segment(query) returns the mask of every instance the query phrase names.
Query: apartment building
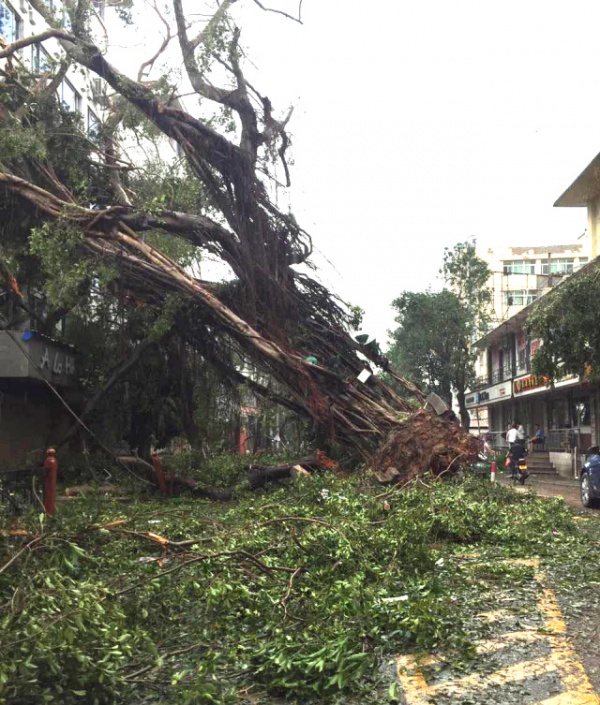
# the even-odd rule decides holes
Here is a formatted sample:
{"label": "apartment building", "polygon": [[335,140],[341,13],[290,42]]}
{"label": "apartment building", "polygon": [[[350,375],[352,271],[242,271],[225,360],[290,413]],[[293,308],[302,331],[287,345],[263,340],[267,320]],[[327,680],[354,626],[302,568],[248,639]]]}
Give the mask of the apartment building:
{"label": "apartment building", "polygon": [[[81,67],[71,67],[58,87],[57,94],[65,108],[80,115],[82,119],[82,127],[91,139],[95,141],[98,137],[99,129],[104,116],[105,85],[102,80]],[[46,22],[27,0],[0,0],[0,46],[9,45],[20,39],[39,34],[48,28]],[[37,74],[52,73],[60,60],[63,53],[58,42],[54,39],[49,39],[41,44],[33,44],[22,49],[16,55],[16,60]],[[60,0],[44,0],[44,4],[50,9],[68,30],[70,22],[65,3]],[[104,0],[93,0],[93,15],[91,19],[91,31],[100,34],[105,4]],[[0,67],[7,61],[0,60]]]}
{"label": "apartment building", "polygon": [[[555,467],[567,474],[577,470],[581,455],[588,447],[600,443],[600,389],[595,381],[576,375],[566,375],[552,384],[545,378],[532,373],[532,359],[543,341],[529,337],[526,328],[527,317],[541,295],[569,276],[574,276],[600,264],[600,153],[591,162],[554,204],[558,207],[586,207],[588,218],[587,234],[576,244],[556,247],[510,248],[486,253],[495,267],[496,301],[504,304],[497,326],[478,341],[477,380],[466,400],[470,412],[482,428],[488,428],[493,433],[495,446],[503,446],[502,436],[509,423],[519,420],[532,435],[536,424],[540,424],[546,435],[546,448]],[[512,292],[521,290],[530,292],[515,302]]]}
{"label": "apartment building", "polygon": [[593,255],[590,231],[588,230],[574,243],[565,245],[545,246],[504,246],[492,248],[478,248],[477,253],[480,258],[486,261],[492,272],[489,282],[492,293],[491,313],[492,324],[497,325],[511,318],[526,306],[542,296],[555,285],[587,263]]}
{"label": "apartment building", "polygon": [[529,337],[526,328],[527,317],[532,308],[536,306],[534,302],[492,330],[479,341],[478,378],[466,400],[467,407],[475,420],[485,421],[485,425],[493,435],[494,445],[500,448],[507,446],[503,436],[510,424],[518,420],[522,423],[529,438],[533,436],[537,423],[541,426],[547,439],[545,449],[549,452],[550,460],[556,468],[569,474],[573,471],[574,457],[600,440],[600,408],[597,388],[586,379],[576,375],[567,375],[551,384],[547,378],[532,374],[532,359],[543,341]]}
{"label": "apartment building", "polygon": [[[39,462],[43,449],[64,435],[73,420],[49,388],[49,383],[68,399],[77,394],[76,351],[57,339],[61,337],[58,327],[52,338],[37,332],[37,317],[44,317],[44,302],[35,290],[26,290],[28,312],[19,305],[15,290],[2,279],[0,291],[0,466],[26,467]],[[105,93],[103,81],[78,67],[71,67],[57,87],[57,97],[66,109],[80,116],[82,130],[94,143],[98,140],[105,109]],[[27,0],[0,0],[0,47],[8,46],[17,40],[42,33],[48,26]],[[21,49],[11,58],[12,67],[19,72],[21,68],[49,81],[56,71],[63,53],[58,41],[50,39],[41,44],[32,44]],[[61,0],[44,0],[45,4],[68,29],[69,17]],[[99,31],[104,7],[103,0],[93,0],[94,12],[91,29]],[[0,61],[0,68],[7,66],[7,59]]]}

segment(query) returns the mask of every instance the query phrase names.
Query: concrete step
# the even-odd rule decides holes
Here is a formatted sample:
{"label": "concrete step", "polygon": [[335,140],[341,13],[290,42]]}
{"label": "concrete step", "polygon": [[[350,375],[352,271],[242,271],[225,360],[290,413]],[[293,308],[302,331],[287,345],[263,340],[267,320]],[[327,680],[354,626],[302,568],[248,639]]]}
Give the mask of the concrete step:
{"label": "concrete step", "polygon": [[552,467],[552,463],[548,460],[534,459],[527,457],[526,460],[528,466],[535,467]]}
{"label": "concrete step", "polygon": [[528,470],[530,474],[535,476],[554,477],[560,477],[559,473],[553,468],[549,467],[540,468],[536,467],[532,467],[528,465]]}

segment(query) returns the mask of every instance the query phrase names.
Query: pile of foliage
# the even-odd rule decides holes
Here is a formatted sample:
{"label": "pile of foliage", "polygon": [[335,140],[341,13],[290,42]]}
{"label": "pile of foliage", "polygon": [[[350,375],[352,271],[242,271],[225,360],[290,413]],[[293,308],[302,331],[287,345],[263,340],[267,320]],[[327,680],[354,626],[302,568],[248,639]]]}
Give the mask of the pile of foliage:
{"label": "pile of foliage", "polygon": [[179,498],[166,503],[147,500],[125,505],[88,498],[61,507],[55,518],[31,515],[13,523],[3,519],[2,541],[4,556],[0,570],[0,615],[0,702],[26,704],[43,702],[82,703],[208,703],[275,702],[277,696],[300,702],[348,702],[348,695],[378,702],[396,698],[393,677],[383,667],[385,659],[403,651],[444,648],[460,659],[471,654],[468,615],[481,607],[481,576],[461,569],[457,556],[477,546],[498,555],[544,555],[558,542],[574,545],[581,541],[570,513],[561,501],[541,501],[481,482],[419,484],[383,494],[357,478],[342,481],[326,475],[299,480],[294,487],[242,498],[233,508]]}

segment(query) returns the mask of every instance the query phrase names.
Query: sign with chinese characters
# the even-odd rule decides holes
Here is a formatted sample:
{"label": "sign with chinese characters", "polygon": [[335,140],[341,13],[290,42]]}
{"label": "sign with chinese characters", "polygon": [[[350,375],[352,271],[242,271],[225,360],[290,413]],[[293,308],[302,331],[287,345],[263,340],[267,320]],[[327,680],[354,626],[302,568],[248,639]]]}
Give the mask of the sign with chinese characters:
{"label": "sign with chinese characters", "polygon": [[[544,376],[529,375],[513,381],[513,391],[515,396],[520,396],[547,391],[550,387],[550,379]],[[559,388],[564,386],[568,386],[579,383],[580,379],[577,375],[566,375],[559,379],[555,380],[552,386],[554,388]]]}
{"label": "sign with chinese characters", "polygon": [[514,381],[513,386],[513,390],[515,395],[540,387],[546,387],[549,382],[548,378],[544,376],[530,375]]}

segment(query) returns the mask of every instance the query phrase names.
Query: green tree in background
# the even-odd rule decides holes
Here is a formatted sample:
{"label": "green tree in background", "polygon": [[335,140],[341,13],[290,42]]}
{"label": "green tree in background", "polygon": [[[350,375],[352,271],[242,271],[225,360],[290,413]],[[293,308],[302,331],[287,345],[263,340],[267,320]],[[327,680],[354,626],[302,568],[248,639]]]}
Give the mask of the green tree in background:
{"label": "green tree in background", "polygon": [[468,312],[469,338],[472,343],[487,332],[490,322],[490,307],[492,299],[492,293],[488,284],[491,272],[486,262],[476,255],[476,240],[469,240],[457,243],[452,249],[445,247],[441,272],[444,282],[449,289],[454,292],[458,299]]}
{"label": "green tree in background", "polygon": [[600,376],[600,308],[597,302],[600,295],[600,271],[596,265],[587,272],[569,278],[542,298],[531,310],[528,316],[527,326],[530,336],[543,341],[533,360],[533,369],[536,374],[548,376],[552,381],[568,374],[580,374],[596,379]]}
{"label": "green tree in background", "polygon": [[[392,303],[397,312],[396,321],[399,325],[393,334],[394,341],[388,353],[392,365],[427,389],[436,393],[450,405],[454,387],[464,401],[464,393],[473,376],[468,373],[472,367],[472,356],[468,344],[468,313],[455,294],[446,289],[440,292],[405,292]],[[464,417],[461,409],[461,422],[468,425],[468,413]]]}
{"label": "green tree in background", "polygon": [[438,394],[450,405],[452,398],[452,390],[456,392],[462,425],[468,430],[470,423],[470,417],[465,402],[466,392],[475,379],[475,351],[472,345],[485,331],[489,322],[489,303],[492,296],[487,284],[490,273],[486,263],[477,256],[474,241],[466,241],[445,249],[441,273],[446,286],[441,292],[405,292],[391,304],[398,313],[396,320],[398,327],[393,333],[393,342],[387,354],[392,364],[403,374],[417,381],[426,388]]}

